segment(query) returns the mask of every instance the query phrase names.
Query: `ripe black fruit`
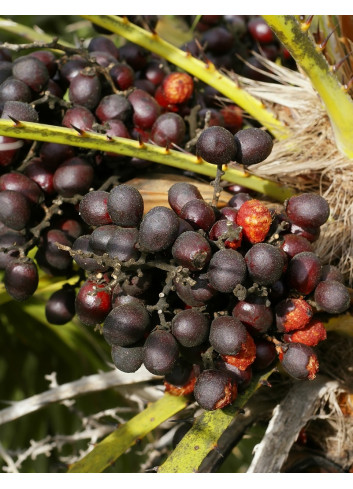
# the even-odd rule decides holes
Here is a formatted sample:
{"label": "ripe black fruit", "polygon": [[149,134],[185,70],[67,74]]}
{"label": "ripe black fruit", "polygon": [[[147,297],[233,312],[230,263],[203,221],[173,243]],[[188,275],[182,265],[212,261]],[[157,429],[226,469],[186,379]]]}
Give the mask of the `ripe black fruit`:
{"label": "ripe black fruit", "polygon": [[106,341],[111,345],[117,345],[125,347],[132,345],[143,338],[150,326],[150,318],[146,308],[142,305],[134,303],[135,304],[124,304],[117,307],[113,308],[104,321],[103,334]]}
{"label": "ripe black fruit", "polygon": [[171,372],[179,356],[179,351],[176,339],[174,337],[171,333],[163,330],[156,330],[150,334],[146,340],[144,348],[144,364],[147,370],[156,375],[165,375]]}
{"label": "ripe black fruit", "polygon": [[347,288],[341,283],[337,281],[333,280],[327,280],[319,283],[315,290],[314,296],[316,304],[318,305],[320,309],[331,314],[339,314],[345,312],[349,308],[350,302],[350,296]]}
{"label": "ripe black fruit", "polygon": [[6,266],[4,280],[5,287],[10,296],[19,301],[23,301],[28,299],[33,295],[37,288],[39,279],[37,268],[33,260],[29,259],[25,261],[18,259],[14,259]]}
{"label": "ripe black fruit", "polygon": [[224,371],[211,369],[202,372],[197,379],[194,390],[195,399],[202,408],[208,410],[213,410],[225,407],[226,406],[234,401],[237,395],[237,389],[235,381],[230,374]]}
{"label": "ripe black fruit", "polygon": [[234,137],[236,143],[237,149],[235,160],[239,163],[249,166],[265,160],[270,155],[273,145],[272,137],[266,132],[257,128],[250,128],[248,129],[244,129],[237,132]]}
{"label": "ripe black fruit", "polygon": [[208,162],[218,165],[226,164],[233,160],[236,154],[236,145],[233,134],[226,129],[220,126],[211,126],[202,132],[196,144],[196,154]]}

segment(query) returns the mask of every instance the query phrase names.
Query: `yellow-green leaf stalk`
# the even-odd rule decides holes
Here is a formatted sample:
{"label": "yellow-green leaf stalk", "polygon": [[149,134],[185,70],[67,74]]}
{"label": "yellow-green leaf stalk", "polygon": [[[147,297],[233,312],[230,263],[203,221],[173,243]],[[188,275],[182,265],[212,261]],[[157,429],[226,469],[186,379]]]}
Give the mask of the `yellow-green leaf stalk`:
{"label": "yellow-green leaf stalk", "polygon": [[353,121],[353,100],[345,91],[326,59],[316,46],[306,29],[302,29],[302,25],[294,16],[284,15],[264,15],[263,17],[277,36],[309,78],[314,88],[318,93],[326,108],[327,113],[330,119],[338,149],[349,158],[353,160],[353,139],[352,135]]}
{"label": "yellow-green leaf stalk", "polygon": [[146,409],[124,424],[119,426],[116,430],[96,445],[92,451],[81,460],[71,465],[68,471],[70,473],[98,473],[102,472],[111,465],[129,448],[166,420],[186,407],[188,399],[182,396],[173,396],[167,393],[163,397],[154,403],[149,405]]}
{"label": "yellow-green leaf stalk", "polygon": [[100,26],[122,36],[128,40],[134,43],[142,46],[148,50],[157,54],[176,66],[191,74],[200,80],[216,89],[221,93],[237,104],[252,116],[278,139],[283,139],[289,136],[290,130],[270,112],[265,107],[263,103],[248,93],[240,87],[232,80],[217,70],[211,62],[206,63],[198,59],[191,56],[191,54],[181,50],[164,40],[156,32],[149,32],[130,22],[126,17],[122,17],[109,15],[83,15],[83,17]]}
{"label": "yellow-green leaf stalk", "polygon": [[[18,23],[11,19],[0,18],[0,30],[2,30],[16,35],[22,37],[27,40],[33,42],[39,41],[46,43],[52,43],[53,37],[38,29],[36,30],[31,27],[24,25]],[[69,47],[73,47],[71,44],[65,41],[59,41],[64,45]]]}
{"label": "yellow-green leaf stalk", "polygon": [[239,395],[233,404],[226,408],[213,411],[205,411],[194,423],[192,427],[182,439],[168,458],[158,469],[158,473],[193,473],[197,472],[202,462],[209,452],[215,448],[220,437],[233,420],[239,414],[239,410],[244,407],[246,403],[261,385],[261,381],[265,381],[271,374],[272,370],[260,376],[256,376],[243,394]]}
{"label": "yellow-green leaf stalk", "polygon": [[[102,134],[91,132],[79,132],[65,127],[26,122],[15,123],[11,120],[0,119],[0,135],[23,139],[63,144],[135,157],[174,167],[179,169],[198,173],[212,178],[216,177],[217,166],[207,162],[191,154],[169,149],[146,143],[141,143],[134,140],[117,137],[108,137]],[[277,182],[265,179],[238,169],[224,166],[223,180],[242,185],[278,201],[284,201],[296,192],[295,191]]]}

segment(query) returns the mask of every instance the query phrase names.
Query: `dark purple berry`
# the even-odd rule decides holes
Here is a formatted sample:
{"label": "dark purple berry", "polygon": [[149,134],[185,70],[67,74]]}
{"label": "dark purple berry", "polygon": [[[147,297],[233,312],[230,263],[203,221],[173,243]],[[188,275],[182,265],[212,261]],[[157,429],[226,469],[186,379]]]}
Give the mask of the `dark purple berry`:
{"label": "dark purple berry", "polygon": [[123,95],[115,94],[105,96],[101,99],[98,106],[95,111],[97,118],[102,122],[112,119],[117,119],[123,121],[127,121],[132,113],[132,105]]}
{"label": "dark purple berry", "polygon": [[318,371],[319,365],[317,357],[313,349],[306,345],[299,343],[289,343],[282,348],[282,352],[280,352],[279,357],[282,366],[287,373],[296,379],[303,380],[307,379],[312,380],[315,378]]}
{"label": "dark purple berry", "polygon": [[210,325],[208,316],[198,311],[190,309],[187,309],[176,314],[173,319],[171,332],[181,345],[185,347],[190,347],[199,346],[207,340],[209,335]]}
{"label": "dark purple berry", "polygon": [[233,377],[227,372],[219,370],[211,369],[202,372],[197,379],[194,390],[195,401],[204,409],[209,411],[222,408],[228,405],[234,401],[237,395],[237,387]]}
{"label": "dark purple berry", "polygon": [[143,215],[144,207],[143,199],[139,191],[130,185],[122,184],[116,186],[110,191],[107,203],[108,212],[114,224],[124,227],[135,227],[139,225]]}
{"label": "dark purple berry", "polygon": [[314,294],[314,298],[317,305],[320,309],[331,314],[339,314],[345,312],[349,308],[350,302],[350,295],[345,285],[337,281],[331,280],[327,280],[319,283],[316,288]]}
{"label": "dark purple berry", "polygon": [[186,231],[179,236],[175,241],[172,248],[172,254],[178,265],[180,265],[192,271],[197,271],[202,269],[211,259],[211,248],[206,238],[194,231]]}
{"label": "dark purple berry", "polygon": [[196,146],[196,154],[208,162],[218,165],[226,164],[233,160],[236,154],[236,145],[233,134],[226,129],[220,126],[213,126],[204,130],[199,137]]}
{"label": "dark purple berry", "polygon": [[145,307],[142,305],[134,303],[124,304],[113,308],[104,321],[103,332],[103,336],[109,345],[130,346],[142,339],[148,331],[150,327],[150,317]]}
{"label": "dark purple berry", "polygon": [[311,293],[319,282],[321,277],[321,271],[322,269],[320,260],[314,252],[301,252],[294,256],[290,261],[287,272],[287,282],[289,287],[304,295]]}
{"label": "dark purple berry", "polygon": [[284,263],[281,251],[276,247],[267,243],[257,243],[252,246],[245,256],[245,260],[249,274],[253,281],[261,285],[270,285],[279,280],[282,274]]}
{"label": "dark purple berry", "polygon": [[102,87],[99,78],[89,67],[87,72],[83,71],[78,74],[71,80],[69,88],[69,98],[72,103],[78,105],[85,107],[90,110],[94,109],[98,105],[101,95]]}
{"label": "dark purple berry", "polygon": [[328,203],[324,198],[317,194],[313,193],[305,193],[300,195],[291,197],[286,204],[286,212],[291,222],[299,226],[309,228],[317,228],[324,224],[328,219],[330,211]]}
{"label": "dark purple berry", "polygon": [[144,357],[143,361],[146,368],[150,373],[157,375],[165,375],[171,372],[179,356],[179,351],[177,341],[171,333],[163,330],[156,330],[147,337],[144,348]]}
{"label": "dark purple berry", "polygon": [[212,207],[207,203],[203,200],[199,199],[194,199],[187,202],[182,208],[180,213],[180,217],[188,222],[196,229],[202,229],[205,231],[209,231],[209,230],[215,222],[215,213]]}
{"label": "dark purple berry", "polygon": [[208,271],[208,277],[210,285],[219,292],[228,293],[232,292],[237,285],[242,284],[246,276],[246,264],[242,255],[237,251],[230,249],[225,249],[216,252],[210,260]]}
{"label": "dark purple berry", "polygon": [[233,317],[239,320],[246,325],[249,326],[260,333],[264,333],[271,327],[274,317],[272,310],[266,303],[266,298],[254,296],[252,297],[248,297],[244,300],[237,303],[232,312]]}
{"label": "dark purple berry", "polygon": [[139,231],[139,245],[143,251],[150,252],[158,252],[167,249],[172,246],[178,234],[179,224],[177,215],[169,208],[161,206],[156,206],[149,211],[142,220]]}
{"label": "dark purple berry", "polygon": [[247,332],[245,326],[237,319],[231,316],[220,316],[212,321],[210,331],[209,340],[211,344],[217,352],[223,355],[235,355],[240,352],[242,345],[246,342],[247,336]]}
{"label": "dark purple berry", "polygon": [[264,161],[270,154],[272,150],[273,144],[271,136],[266,132],[258,128],[247,128],[249,129],[244,129],[237,132],[234,137],[237,148],[235,159],[238,163],[248,166]]}
{"label": "dark purple berry", "polygon": [[100,226],[109,224],[113,223],[107,209],[107,204],[109,193],[105,191],[96,190],[88,193],[84,196],[80,202],[79,206],[79,210],[81,217],[85,223],[91,226]]}
{"label": "dark purple berry", "polygon": [[120,261],[124,262],[132,259],[136,260],[140,257],[140,253],[136,246],[138,239],[139,232],[137,228],[126,228],[116,227],[109,240],[106,247],[106,251],[110,258],[116,258]]}
{"label": "dark purple berry", "polygon": [[20,80],[27,84],[34,92],[39,92],[43,90],[48,83],[49,79],[49,74],[47,69],[44,63],[38,59],[34,57],[30,56],[23,56],[14,62],[12,71],[15,78]]}
{"label": "dark purple berry", "polygon": [[18,301],[24,301],[32,297],[38,286],[39,279],[38,274],[37,267],[31,258],[24,261],[20,259],[15,259],[10,261],[5,269],[4,282],[6,290],[11,297]]}
{"label": "dark purple berry", "polygon": [[131,373],[135,372],[139,369],[143,362],[143,340],[137,343],[130,346],[123,347],[118,345],[113,345],[111,350],[111,354],[112,360],[116,368],[121,371],[127,373]]}
{"label": "dark purple berry", "polygon": [[64,288],[54,292],[49,298],[45,306],[45,313],[47,321],[52,324],[57,325],[62,325],[66,324],[74,318],[75,312],[75,301],[76,295],[74,289],[70,288]]}
{"label": "dark purple berry", "polygon": [[58,194],[64,197],[72,197],[78,194],[83,195],[87,193],[93,182],[94,178],[94,170],[91,164],[86,159],[79,157],[74,157],[65,161],[59,165],[54,174],[53,181],[54,187]]}
{"label": "dark purple berry", "polygon": [[169,204],[174,211],[179,215],[180,215],[182,209],[186,203],[192,200],[197,199],[203,199],[203,198],[197,186],[187,182],[177,182],[170,187],[168,191],[168,200]]}
{"label": "dark purple berry", "polygon": [[105,285],[96,283],[88,280],[81,287],[77,295],[75,302],[75,309],[78,317],[82,323],[88,326],[94,326],[103,322],[111,310],[111,293],[105,289]]}
{"label": "dark purple berry", "polygon": [[26,196],[19,192],[12,190],[4,190],[0,192],[0,221],[6,226],[15,230],[23,230],[29,222],[31,215],[31,203]]}
{"label": "dark purple berry", "polygon": [[159,116],[154,123],[151,129],[151,138],[157,145],[165,147],[166,146],[171,146],[173,142],[177,145],[182,145],[185,135],[186,127],[183,119],[180,115],[176,113],[169,112]]}

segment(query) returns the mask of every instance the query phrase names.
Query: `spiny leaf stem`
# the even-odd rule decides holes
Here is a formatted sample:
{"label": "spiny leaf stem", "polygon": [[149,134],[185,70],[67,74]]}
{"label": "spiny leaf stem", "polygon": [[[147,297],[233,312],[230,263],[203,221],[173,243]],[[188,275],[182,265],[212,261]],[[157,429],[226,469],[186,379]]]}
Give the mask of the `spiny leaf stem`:
{"label": "spiny leaf stem", "polygon": [[[146,143],[141,144],[137,141],[118,137],[108,138],[105,135],[86,131],[81,136],[76,130],[65,127],[19,121],[19,125],[10,120],[0,119],[0,135],[16,138],[71,145],[72,146],[119,154],[127,156],[132,156],[188,171],[198,173],[212,178],[216,178],[217,167],[193,155],[169,149]],[[265,179],[235,168],[224,167],[223,180],[243,185],[278,201],[284,201],[296,192],[292,189],[284,186],[277,182]]]}
{"label": "spiny leaf stem", "polygon": [[108,15],[83,15],[84,18],[121,36],[134,43],[142,46],[146,49],[157,54],[200,80],[213,87],[241,107],[256,119],[278,139],[284,139],[289,136],[290,130],[270,112],[267,110],[262,102],[249,94],[228,77],[219,72],[211,62],[206,63],[177,48],[176,47],[160,38],[158,34],[149,32],[130,22],[127,18],[123,17]]}
{"label": "spiny leaf stem", "polygon": [[331,122],[338,149],[349,158],[353,160],[353,141],[352,137],[353,117],[353,101],[345,91],[343,87],[331,69],[323,54],[317,50],[312,38],[307,33],[302,31],[301,24],[296,20],[294,16],[284,15],[264,15],[263,17],[275,33],[279,39],[285,46],[298,64],[305,72],[324,103]]}

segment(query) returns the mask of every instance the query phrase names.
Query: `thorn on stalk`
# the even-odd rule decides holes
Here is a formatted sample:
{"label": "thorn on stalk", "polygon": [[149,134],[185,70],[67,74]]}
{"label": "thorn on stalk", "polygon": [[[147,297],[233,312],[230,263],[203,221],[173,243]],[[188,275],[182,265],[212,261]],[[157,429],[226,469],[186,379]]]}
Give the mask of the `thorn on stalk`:
{"label": "thorn on stalk", "polygon": [[10,115],[7,116],[14,122],[16,128],[17,127],[22,127],[23,125],[23,123],[19,120]]}
{"label": "thorn on stalk", "polygon": [[308,31],[312,22],[314,16],[312,15],[307,18],[307,19],[302,22],[301,23],[301,30],[304,32]]}
{"label": "thorn on stalk", "polygon": [[326,47],[329,40],[332,35],[337,29],[338,27],[338,23],[333,29],[327,36],[317,47],[318,50],[323,52]]}
{"label": "thorn on stalk", "polygon": [[340,61],[335,64],[331,66],[330,67],[330,71],[334,72],[334,73],[339,70],[339,69],[344,63],[353,53],[353,51],[352,51],[348,53],[340,60]]}
{"label": "thorn on stalk", "polygon": [[80,136],[84,137],[87,136],[87,131],[81,129],[72,124],[70,124],[72,128],[78,132]]}

